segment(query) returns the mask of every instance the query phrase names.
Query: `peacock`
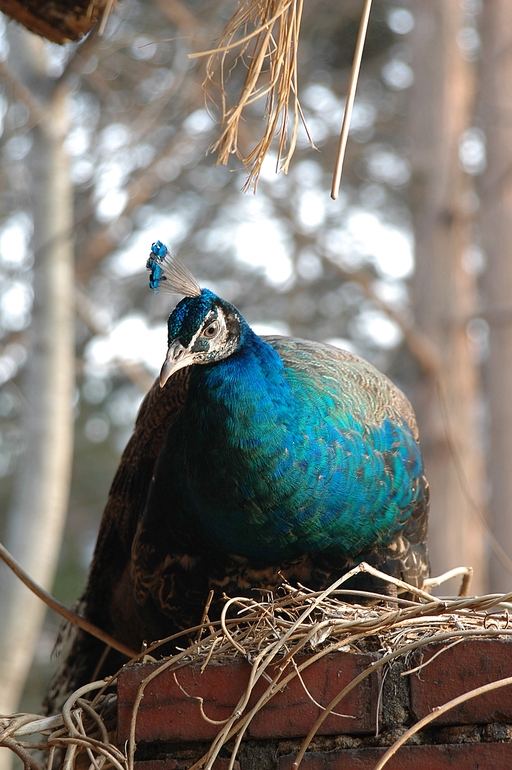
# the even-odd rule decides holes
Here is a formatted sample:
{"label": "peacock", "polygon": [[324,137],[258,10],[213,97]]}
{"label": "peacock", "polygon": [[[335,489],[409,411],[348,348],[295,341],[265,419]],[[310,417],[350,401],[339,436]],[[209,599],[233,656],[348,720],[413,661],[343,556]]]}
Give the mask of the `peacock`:
{"label": "peacock", "polygon": [[[197,282],[190,272],[158,241],[153,244],[148,262],[151,288],[184,296],[168,318],[168,349],[158,380],[145,398],[113,482],[101,525],[86,590],[79,605],[85,617],[135,651],[145,642],[166,637],[200,623],[205,601],[213,589],[210,619],[220,615],[223,594],[255,596],[254,591],[275,591],[283,581],[322,590],[362,560],[419,588],[429,573],[426,539],[429,491],[423,467],[414,412],[405,395],[384,375],[358,356],[327,344],[282,336],[258,336],[234,306]],[[59,682],[69,689],[116,670],[125,660],[112,649],[106,656],[103,643],[78,630]]]}

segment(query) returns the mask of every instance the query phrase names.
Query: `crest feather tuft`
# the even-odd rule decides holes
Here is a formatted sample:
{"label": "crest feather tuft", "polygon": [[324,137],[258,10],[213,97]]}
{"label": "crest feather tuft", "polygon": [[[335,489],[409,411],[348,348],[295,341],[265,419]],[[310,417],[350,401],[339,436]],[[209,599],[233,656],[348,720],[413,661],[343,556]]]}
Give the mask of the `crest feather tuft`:
{"label": "crest feather tuft", "polygon": [[192,274],[177,258],[172,256],[165,245],[160,240],[152,244],[150,255],[145,266],[150,272],[149,284],[156,294],[160,290],[166,293],[176,294],[191,297],[201,296],[201,288]]}

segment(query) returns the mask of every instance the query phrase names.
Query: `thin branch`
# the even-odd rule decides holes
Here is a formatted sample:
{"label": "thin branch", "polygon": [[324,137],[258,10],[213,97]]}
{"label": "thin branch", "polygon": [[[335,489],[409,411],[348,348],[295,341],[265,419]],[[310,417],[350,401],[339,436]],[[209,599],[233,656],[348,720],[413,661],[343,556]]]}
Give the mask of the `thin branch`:
{"label": "thin branch", "polygon": [[[364,680],[397,658],[432,643],[448,642],[443,652],[462,640],[512,638],[512,629],[486,628],[487,611],[502,607],[512,598],[512,594],[500,594],[452,600],[430,598],[427,604],[410,602],[396,610],[382,605],[364,606],[345,603],[336,597],[344,581],[357,572],[353,570],[326,590],[317,592],[285,585],[283,594],[261,602],[244,597],[230,599],[230,606],[238,611],[236,618],[224,618],[224,626],[207,637],[154,666],[140,683],[132,710],[128,745],[126,753],[109,743],[108,732],[102,718],[105,701],[98,701],[105,686],[118,676],[87,685],[71,695],[58,719],[63,719],[65,727],[56,730],[48,737],[46,747],[52,758],[56,747],[67,748],[63,770],[75,770],[81,750],[88,752],[91,766],[99,770],[108,761],[119,770],[134,767],[135,731],[138,711],[146,686],[166,670],[172,674],[191,663],[201,663],[202,672],[215,647],[215,660],[240,658],[240,648],[251,666],[246,688],[226,720],[213,720],[205,714],[202,699],[194,694],[188,694],[199,706],[199,713],[210,723],[224,723],[205,754],[193,764],[191,770],[210,769],[223,746],[232,741],[230,766],[234,766],[237,751],[256,713],[296,678],[303,682],[303,672],[325,656],[347,648],[357,650],[364,639],[377,634],[383,647],[392,650],[369,666],[343,688],[325,709],[321,704],[322,697],[305,687],[307,695],[323,712],[302,745],[293,767],[298,767],[311,740],[324,720],[341,700]],[[15,715],[9,719],[0,719],[0,729],[5,726],[4,736],[9,739],[16,729],[24,735],[43,727],[43,720],[33,715]],[[327,627],[331,628],[331,642],[297,662],[293,657],[303,650],[305,643]],[[90,704],[82,699],[86,692],[101,687],[100,692]],[[260,696],[255,697],[254,686],[265,679],[269,683]],[[501,680],[484,688],[492,689],[510,682]],[[102,740],[86,734],[98,730]],[[463,697],[472,697],[483,692],[481,688]],[[391,582],[386,574],[372,571],[383,579]],[[198,627],[181,633],[191,637]],[[86,710],[92,721],[84,719],[82,708]],[[368,573],[367,564],[355,569]],[[178,682],[179,689],[187,696],[186,688]],[[25,744],[17,743],[16,748],[26,748]],[[432,718],[443,712],[437,709]],[[30,770],[40,770],[34,764]]]}
{"label": "thin branch", "polygon": [[424,588],[430,590],[455,577],[462,575],[463,578],[459,594],[459,596],[467,596],[469,592],[469,588],[473,572],[473,567],[457,567],[443,573],[439,576],[425,579],[424,584]]}
{"label": "thin branch", "polygon": [[388,749],[384,755],[375,766],[373,770],[382,770],[389,760],[404,743],[412,736],[435,719],[442,714],[471,699],[478,696],[512,684],[512,677],[507,677],[474,689],[436,708],[431,712],[410,728]]}
{"label": "thin branch", "polygon": [[15,99],[25,105],[28,109],[30,122],[29,126],[32,127],[44,122],[45,118],[45,111],[41,103],[33,96],[31,92],[19,79],[5,63],[0,61],[0,77],[6,85]]}
{"label": "thin branch", "polygon": [[[304,740],[300,750],[292,766],[292,770],[297,770],[299,767],[308,747],[322,724],[336,706],[363,680],[390,661],[406,653],[417,649],[427,644],[444,641],[452,640],[455,634],[454,632],[435,634],[427,639],[422,639],[408,644],[384,656],[372,664],[349,683],[331,702],[324,710],[311,729],[307,736]],[[488,636],[486,633],[477,633],[477,629],[472,629],[467,631],[460,631],[457,635],[461,637],[475,637]],[[497,636],[499,632],[494,632],[491,636]],[[378,770],[377,766],[374,770]]]}
{"label": "thin branch", "polygon": [[64,618],[75,625],[86,631],[131,659],[138,656],[139,653],[134,651],[94,625],[67,608],[37,584],[32,579],[2,544],[0,542],[0,557],[26,586],[48,606]]}
{"label": "thin branch", "polygon": [[0,744],[8,748],[19,757],[22,761],[25,769],[32,770],[43,770],[42,766],[35,760],[29,752],[18,744],[13,738],[7,737],[0,739]]}
{"label": "thin branch", "polygon": [[[77,314],[90,330],[97,335],[103,335],[108,334],[109,330],[104,328],[97,320],[97,315],[91,301],[81,289],[76,287],[76,306]],[[150,375],[141,364],[134,362],[129,362],[119,357],[115,359],[116,366],[145,394],[152,386],[154,382],[154,378]]]}
{"label": "thin branch", "polygon": [[361,63],[369,20],[372,0],[364,0],[362,15],[358,34],[348,89],[344,115],[334,171],[331,192],[332,199],[335,200],[338,196],[346,148],[355,98]]}
{"label": "thin branch", "polygon": [[397,325],[402,333],[405,342],[410,352],[416,359],[420,365],[424,376],[431,376],[437,379],[441,377],[442,365],[441,357],[438,350],[429,337],[423,333],[398,310],[389,303],[380,298],[373,287],[374,278],[365,270],[350,272],[343,269],[340,265],[324,256],[323,261],[330,267],[335,269],[345,280],[354,282],[361,286],[366,296],[380,306],[384,311]]}
{"label": "thin branch", "polygon": [[[39,714],[27,714],[17,719],[13,719],[6,729],[0,732],[0,740],[11,735],[18,737],[40,733],[46,730],[52,730],[63,725],[62,715],[58,714],[47,717],[43,717]],[[4,720],[0,717],[0,726]]]}
{"label": "thin branch", "polygon": [[107,0],[105,7],[102,14],[99,26],[98,35],[101,36],[103,35],[110,13],[114,4],[115,0]]}

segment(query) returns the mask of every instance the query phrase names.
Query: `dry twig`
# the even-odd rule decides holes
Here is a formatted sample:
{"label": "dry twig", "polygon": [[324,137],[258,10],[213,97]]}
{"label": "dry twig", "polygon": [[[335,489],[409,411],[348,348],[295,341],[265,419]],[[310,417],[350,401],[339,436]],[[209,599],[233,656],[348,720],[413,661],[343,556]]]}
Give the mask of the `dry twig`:
{"label": "dry twig", "polygon": [[[357,567],[324,591],[314,592],[304,587],[285,586],[279,594],[261,602],[243,597],[228,599],[227,607],[238,610],[237,618],[227,617],[227,608],[220,622],[212,622],[205,616],[204,623],[186,634],[191,639],[201,627],[208,636],[196,635],[197,642],[164,661],[141,682],[133,708],[131,733],[127,749],[123,751],[111,743],[102,710],[115,702],[115,694],[102,694],[112,680],[102,680],[81,688],[70,696],[60,715],[44,719],[37,715],[29,714],[0,718],[0,744],[16,752],[32,770],[43,770],[35,760],[30,759],[29,748],[47,748],[49,769],[58,748],[66,751],[62,770],[74,770],[79,756],[85,751],[88,755],[91,770],[100,770],[109,764],[119,770],[133,770],[135,758],[135,728],[138,709],[147,686],[165,670],[175,672],[194,661],[202,663],[202,671],[213,661],[242,656],[251,662],[251,676],[246,690],[227,719],[217,722],[219,730],[209,749],[189,770],[209,770],[225,744],[232,744],[231,767],[253,717],[296,676],[303,682],[303,672],[321,658],[338,650],[361,650],[368,636],[378,637],[383,655],[344,688],[328,705],[318,704],[324,710],[303,743],[294,765],[297,769],[307,749],[323,721],[363,679],[402,656],[433,642],[448,642],[438,654],[464,639],[510,636],[507,603],[512,600],[512,594],[475,597],[461,596],[451,600],[432,597],[423,591],[409,587],[419,601],[394,600],[391,607],[385,603],[370,605],[346,603],[345,596],[356,592],[343,588],[345,581],[358,572],[368,572],[392,583],[398,582],[364,564]],[[259,680],[268,683],[256,703],[248,705],[255,686]],[[27,734],[45,732],[44,742],[29,744],[22,740]],[[431,718],[463,701],[459,698],[441,707]],[[203,710],[202,698],[194,697],[206,722],[214,722]],[[149,646],[147,653],[153,653],[171,637]],[[86,694],[96,690],[100,692],[92,702],[83,699]],[[512,682],[512,678],[491,684],[487,688],[503,686]],[[484,690],[480,688],[461,697],[473,697]],[[360,592],[369,601],[378,595]],[[309,652],[308,656],[297,659],[297,653]],[[427,723],[423,720],[414,727],[415,731]],[[405,672],[409,676],[417,667]],[[392,748],[396,752],[402,741]]]}
{"label": "dry twig", "polygon": [[[210,149],[218,152],[217,164],[227,164],[230,154],[236,154],[250,172],[244,189],[252,185],[256,188],[261,166],[275,135],[279,135],[277,166],[286,174],[296,145],[299,125],[303,117],[298,97],[297,60],[300,27],[304,0],[265,0],[261,2],[245,0],[229,21],[217,49],[189,55],[193,58],[208,56],[207,71],[204,87],[214,83],[214,72],[219,61],[220,79],[218,85],[221,97],[221,135]],[[239,126],[243,110],[262,97],[266,97],[266,126],[262,138],[251,152],[244,156],[238,147]],[[229,108],[226,84],[232,69],[239,62],[246,63],[246,53],[248,59],[246,77],[236,105]],[[289,99],[293,98],[293,117],[291,134],[288,133]],[[238,48],[234,63],[228,62],[227,56]]]}
{"label": "dry twig", "polygon": [[0,557],[10,568],[23,583],[48,606],[68,621],[81,628],[120,652],[130,658],[137,657],[138,653],[133,651],[125,645],[119,642],[96,626],[67,608],[46,591],[34,581],[30,577],[4,546],[0,542]]}
{"label": "dry twig", "polygon": [[[218,154],[216,164],[227,164],[230,155],[235,154],[249,171],[244,190],[252,186],[256,189],[261,167],[275,136],[279,136],[276,169],[287,173],[296,146],[299,126],[302,121],[312,147],[316,149],[306,125],[298,96],[297,64],[300,28],[303,9],[303,0],[244,0],[228,22],[218,46],[214,49],[189,55],[190,59],[208,56],[207,72],[203,87],[216,85],[220,91],[221,135],[210,149]],[[351,119],[370,14],[372,0],[364,0],[361,21],[357,39],[332,183],[331,198],[337,199]],[[239,128],[244,110],[262,97],[266,97],[265,126],[263,136],[254,149],[245,156],[239,148]],[[236,104],[229,107],[226,84],[233,70],[241,61],[247,68],[245,80]],[[289,135],[289,107],[291,98],[293,118]],[[239,50],[233,61],[227,59],[235,50]],[[214,78],[218,66],[219,82],[215,83]]]}

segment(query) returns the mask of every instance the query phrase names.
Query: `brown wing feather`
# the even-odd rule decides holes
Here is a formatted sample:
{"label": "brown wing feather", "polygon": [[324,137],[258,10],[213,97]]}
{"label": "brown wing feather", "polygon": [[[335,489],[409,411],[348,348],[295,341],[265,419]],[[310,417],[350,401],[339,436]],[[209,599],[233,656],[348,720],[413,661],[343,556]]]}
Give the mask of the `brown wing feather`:
{"label": "brown wing feather", "polygon": [[104,542],[109,539],[112,528],[117,530],[120,542],[129,556],[134,533],[137,526],[138,518],[144,506],[155,463],[162,447],[165,434],[176,418],[184,405],[190,374],[190,368],[179,370],[162,389],[157,380],[142,402],[131,437],[122,455],[119,466],[112,483],[101,523],[91,569],[93,572],[97,563],[110,558],[110,553],[104,554]]}
{"label": "brown wing feather", "polygon": [[[137,647],[145,637],[133,598],[133,582],[131,572],[131,548],[138,521],[144,508],[156,460],[161,449],[166,432],[178,415],[184,404],[191,369],[182,369],[172,376],[163,389],[157,380],[142,402],[132,435],[122,455],[120,464],[113,480],[101,522],[86,589],[76,606],[84,617],[130,647]],[[63,697],[84,682],[102,673],[95,670],[104,650],[104,644],[75,627],[70,633],[72,646],[62,667],[55,676],[45,703],[46,710],[51,712]],[[115,670],[117,663],[121,664],[127,660],[112,650],[106,668],[110,671]]]}

